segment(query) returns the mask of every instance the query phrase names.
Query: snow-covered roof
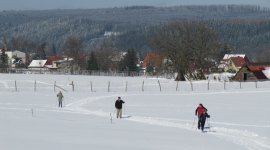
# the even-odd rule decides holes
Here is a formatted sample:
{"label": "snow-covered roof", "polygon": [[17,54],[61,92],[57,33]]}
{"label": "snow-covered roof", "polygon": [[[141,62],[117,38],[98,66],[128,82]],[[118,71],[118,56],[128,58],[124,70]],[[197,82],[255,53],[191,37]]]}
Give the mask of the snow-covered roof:
{"label": "snow-covered roof", "polygon": [[32,60],[32,61],[28,67],[31,68],[40,68],[44,67],[45,63],[46,65],[47,60]]}
{"label": "snow-covered roof", "polygon": [[25,53],[18,50],[14,50],[13,53],[14,54],[19,54],[23,55],[24,54],[25,56]]}
{"label": "snow-covered roof", "polygon": [[219,63],[218,68],[223,69],[221,68],[225,68],[226,64],[220,64]]}
{"label": "snow-covered roof", "polygon": [[270,79],[270,67],[266,67],[265,70],[262,71],[267,78]]}
{"label": "snow-covered roof", "polygon": [[244,54],[225,54],[223,58],[223,60],[226,60],[231,58],[232,57],[240,57],[245,58],[246,55]]}

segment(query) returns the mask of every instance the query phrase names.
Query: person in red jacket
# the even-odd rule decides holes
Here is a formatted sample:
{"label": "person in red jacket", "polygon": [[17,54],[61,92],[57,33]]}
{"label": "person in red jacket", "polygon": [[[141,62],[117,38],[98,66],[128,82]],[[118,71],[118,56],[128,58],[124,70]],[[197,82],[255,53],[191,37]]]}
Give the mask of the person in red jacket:
{"label": "person in red jacket", "polygon": [[198,116],[198,129],[202,128],[201,127],[200,117],[203,112],[205,111],[206,113],[207,109],[203,106],[204,105],[200,103],[198,107],[196,108],[195,112],[195,116]]}

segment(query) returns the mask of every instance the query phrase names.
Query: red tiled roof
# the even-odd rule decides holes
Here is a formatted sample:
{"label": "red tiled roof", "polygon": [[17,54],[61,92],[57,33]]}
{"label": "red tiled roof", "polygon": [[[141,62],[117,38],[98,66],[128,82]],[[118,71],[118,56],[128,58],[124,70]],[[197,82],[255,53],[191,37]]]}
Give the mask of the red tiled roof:
{"label": "red tiled roof", "polygon": [[249,70],[253,72],[257,71],[261,71],[264,70],[265,67],[261,66],[248,66]]}
{"label": "red tiled roof", "polygon": [[256,71],[252,73],[256,76],[257,79],[268,79],[262,71]]}
{"label": "red tiled roof", "polygon": [[270,64],[266,63],[264,64],[251,64],[247,65],[248,69],[255,75],[257,79],[268,79],[264,73],[263,74],[263,70],[265,70],[265,68],[270,67]]}
{"label": "red tiled roof", "polygon": [[234,63],[235,67],[241,67],[245,65],[246,63],[245,58],[241,57],[232,57],[230,58],[233,63]]}
{"label": "red tiled roof", "polygon": [[48,56],[47,59],[47,61],[45,65],[52,65],[53,60],[54,61],[61,60],[64,58],[61,56]]}
{"label": "red tiled roof", "polygon": [[264,68],[270,67],[270,64],[249,64],[251,65],[247,65],[248,69],[253,72],[257,71],[261,71],[266,69]]}

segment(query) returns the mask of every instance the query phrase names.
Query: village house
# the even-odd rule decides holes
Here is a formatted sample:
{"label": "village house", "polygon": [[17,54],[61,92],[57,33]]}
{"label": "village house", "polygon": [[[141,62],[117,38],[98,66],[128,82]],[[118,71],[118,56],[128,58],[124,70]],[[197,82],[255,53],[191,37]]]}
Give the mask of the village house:
{"label": "village house", "polygon": [[164,58],[163,56],[159,54],[154,52],[151,52],[147,54],[144,58],[143,63],[143,67],[144,73],[157,73],[155,72],[159,70],[157,69],[160,69],[162,65],[162,62]]}
{"label": "village house", "polygon": [[249,61],[249,60],[245,54],[225,54],[223,58],[220,62],[218,66],[218,67],[219,72],[228,72],[235,73],[244,65],[250,62]]}
{"label": "village house", "polygon": [[238,72],[240,68],[246,64],[246,62],[244,58],[242,57],[231,57],[227,62],[224,68],[224,71],[227,72],[234,73]]}
{"label": "village house", "polygon": [[47,59],[45,66],[47,68],[52,71],[55,70],[57,70],[59,67],[59,63],[60,65],[59,61],[62,60],[64,60],[64,57],[60,56],[48,56]]}
{"label": "village house", "polygon": [[[53,58],[55,59],[52,62],[51,70],[55,70],[59,71],[63,73],[70,73],[72,69],[72,63],[74,60],[73,58],[67,57],[58,56]],[[59,58],[62,57],[62,59]]]}
{"label": "village house", "polygon": [[36,71],[34,70],[38,71],[41,71],[48,70],[48,69],[45,65],[47,61],[48,60],[32,60],[29,66],[28,67],[29,70]]}
{"label": "village house", "polygon": [[14,51],[7,51],[5,52],[8,57],[8,65],[13,68],[20,64],[25,64],[26,62],[26,53],[16,50]]}
{"label": "village house", "polygon": [[232,79],[232,80],[239,81],[252,81],[261,80],[265,80],[269,79],[269,74],[268,76],[270,69],[270,63],[251,63],[244,65],[236,74]]}

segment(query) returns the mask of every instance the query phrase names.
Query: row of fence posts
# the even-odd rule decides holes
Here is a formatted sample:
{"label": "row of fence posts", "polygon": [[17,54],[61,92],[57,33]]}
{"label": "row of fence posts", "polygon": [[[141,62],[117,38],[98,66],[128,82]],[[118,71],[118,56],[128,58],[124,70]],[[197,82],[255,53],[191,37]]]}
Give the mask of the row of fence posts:
{"label": "row of fence posts", "polygon": [[[162,87],[160,82],[158,79],[158,83],[160,91],[160,92],[162,91]],[[193,84],[192,80],[191,82],[190,80],[191,90],[192,91],[194,91]],[[210,79],[207,84],[207,89],[210,90]],[[142,92],[144,92],[144,81],[143,79],[142,86]],[[179,84],[178,80],[176,86],[176,91],[178,91]],[[110,92],[110,80],[108,83],[108,92]],[[125,92],[127,92],[128,83],[126,80],[126,83]],[[224,90],[226,90],[226,81],[224,81]],[[258,85],[256,80],[255,83],[255,88],[258,88]],[[240,86],[240,89],[242,89],[242,82],[239,82]],[[91,93],[92,91],[92,81],[91,83]]]}
{"label": "row of fence posts", "polygon": [[[54,85],[54,92],[56,92],[56,88],[58,88],[64,91],[68,91],[66,90],[60,86],[57,85],[55,80]],[[72,86],[72,90],[74,93],[75,89],[75,85],[73,81],[69,84]],[[37,89],[37,83],[35,79],[34,84],[34,90],[36,93]],[[111,84],[110,80],[108,83],[107,91],[110,92]],[[142,85],[142,89],[141,89],[143,93],[145,91],[144,86],[145,83],[143,79]],[[128,83],[126,80],[125,88],[125,92],[129,91],[128,90]],[[190,83],[191,91],[194,91],[193,83],[191,80]],[[160,92],[162,91],[162,87],[160,82],[158,79],[158,83]],[[18,89],[17,82],[15,79],[15,90],[17,93]],[[91,92],[93,92],[93,85],[91,80],[90,83]],[[177,80],[176,87],[176,91],[178,91],[179,87],[179,83]],[[210,90],[210,81],[208,81],[207,85],[207,89]],[[242,82],[239,82],[239,86],[241,90],[242,88]],[[255,88],[258,88],[258,84],[256,80],[255,83]],[[224,90],[226,90],[226,81],[224,81]]]}

